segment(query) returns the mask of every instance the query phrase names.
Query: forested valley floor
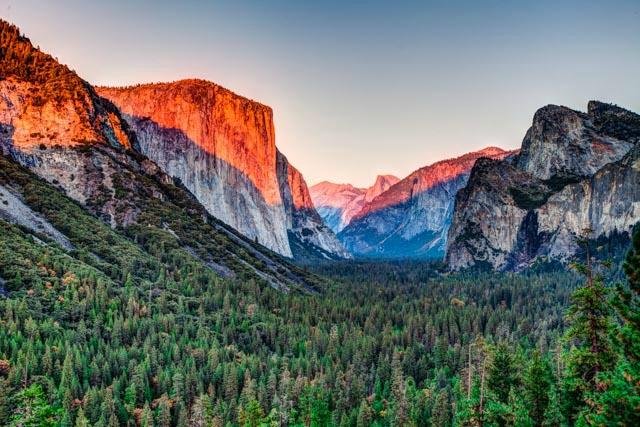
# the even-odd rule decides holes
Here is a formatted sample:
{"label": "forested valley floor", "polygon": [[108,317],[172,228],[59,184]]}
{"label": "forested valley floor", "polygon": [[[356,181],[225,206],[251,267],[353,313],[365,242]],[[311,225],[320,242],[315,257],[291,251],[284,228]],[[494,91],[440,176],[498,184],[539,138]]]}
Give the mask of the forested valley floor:
{"label": "forested valley floor", "polygon": [[564,269],[523,273],[446,273],[425,263],[338,263],[306,269],[325,277],[318,292],[283,292],[249,279],[223,279],[173,243],[169,235],[152,228],[138,227],[123,231],[113,230],[71,206],[75,250],[69,251],[0,219],[0,420],[7,425],[121,426],[324,425],[364,426],[375,425],[497,425],[638,425],[640,414],[640,304],[640,234],[622,267],[601,262]]}

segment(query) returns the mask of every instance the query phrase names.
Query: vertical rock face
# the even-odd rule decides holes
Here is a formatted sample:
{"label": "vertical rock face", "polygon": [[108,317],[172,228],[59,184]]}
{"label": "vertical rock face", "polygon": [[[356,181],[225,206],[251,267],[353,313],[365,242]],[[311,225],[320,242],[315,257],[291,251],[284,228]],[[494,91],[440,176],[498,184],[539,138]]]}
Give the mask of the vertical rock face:
{"label": "vertical rock face", "polygon": [[598,120],[604,111],[595,107],[594,103],[590,115],[561,106],[549,105],[540,109],[535,113],[532,126],[528,131],[522,143],[521,153],[518,159],[518,168],[531,174],[535,177],[546,180],[558,177],[579,177],[590,176],[606,164],[619,160],[623,155],[627,153],[633,144],[617,138],[598,125]]}
{"label": "vertical rock face", "polygon": [[526,134],[520,155],[514,159],[490,162],[482,161],[476,164],[466,187],[458,193],[452,225],[450,229],[446,260],[451,269],[459,269],[477,265],[486,265],[494,269],[513,270],[524,268],[540,257],[567,261],[578,249],[578,240],[586,227],[593,230],[592,238],[608,237],[614,234],[628,234],[631,227],[640,220],[640,179],[639,168],[640,116],[619,107],[592,101],[586,114],[555,106],[544,107],[535,114],[532,126]]}
{"label": "vertical rock face", "polygon": [[399,181],[399,178],[391,175],[379,175],[376,179],[375,183],[369,188],[357,188],[350,184],[336,184],[325,181],[311,187],[311,196],[317,211],[331,229],[337,233],[349,224],[353,217],[357,215],[366,203],[371,201],[380,194]]}
{"label": "vertical rock face", "polygon": [[[315,212],[302,188],[306,186],[296,170],[293,175],[300,178],[290,182],[298,188],[284,188],[281,184],[288,181],[289,168],[279,167],[278,162],[286,162],[286,157],[281,159],[276,147],[272,112],[269,107],[239,96],[215,84],[200,80],[186,80],[172,83],[143,85],[127,88],[98,88],[98,93],[111,101],[120,108],[137,137],[141,152],[155,162],[168,174],[181,180],[211,214],[233,227],[246,236],[285,256],[293,256],[288,235],[297,228],[303,215],[313,216]],[[321,249],[330,253],[344,253],[329,229],[319,227],[304,227],[306,233],[322,233],[306,240],[321,245]],[[284,196],[295,196],[294,202],[310,204],[307,209],[297,209],[295,203],[288,204]]]}
{"label": "vertical rock face", "polygon": [[311,256],[325,258],[350,258],[350,254],[346,251],[333,232],[329,229],[315,209],[310,193],[302,174],[289,163],[284,155],[278,152],[277,162],[278,166],[277,174],[287,217],[287,224],[292,250],[296,258],[303,258]]}
{"label": "vertical rock face", "polygon": [[510,154],[498,148],[490,147],[483,150],[465,155],[455,159],[445,160],[417,170],[365,204],[351,222],[339,235],[345,247],[353,253],[365,256],[397,258],[405,257],[438,258],[443,256],[447,233],[453,210],[453,202],[456,192],[465,185],[471,169],[476,160],[483,157],[502,158]]}

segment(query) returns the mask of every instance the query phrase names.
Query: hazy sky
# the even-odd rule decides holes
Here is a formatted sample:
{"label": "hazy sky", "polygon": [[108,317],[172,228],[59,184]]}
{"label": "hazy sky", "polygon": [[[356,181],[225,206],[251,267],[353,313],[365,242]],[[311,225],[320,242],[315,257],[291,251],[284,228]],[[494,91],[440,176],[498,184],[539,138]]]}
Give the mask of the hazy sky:
{"label": "hazy sky", "polygon": [[18,25],[34,43],[60,59],[93,84],[114,85],[198,77],[214,81],[238,93],[269,105],[274,108],[277,144],[311,185],[324,179],[368,186],[377,174],[390,173],[403,177],[420,166],[487,146],[518,147],[536,109],[551,102],[585,110],[588,99],[599,99],[640,111],[640,1],[320,1],[176,1],[0,0],[0,15]]}

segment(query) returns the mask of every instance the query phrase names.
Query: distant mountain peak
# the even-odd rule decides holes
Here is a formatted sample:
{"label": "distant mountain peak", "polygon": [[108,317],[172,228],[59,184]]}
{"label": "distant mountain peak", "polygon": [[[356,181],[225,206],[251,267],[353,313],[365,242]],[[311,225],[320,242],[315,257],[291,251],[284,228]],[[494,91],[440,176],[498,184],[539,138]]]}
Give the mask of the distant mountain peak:
{"label": "distant mountain peak", "polygon": [[502,158],[513,153],[496,147],[488,147],[455,158],[442,160],[416,170],[403,179],[393,183],[389,188],[367,202],[338,236],[346,247],[355,254],[363,256],[396,258],[409,257],[421,257],[432,258],[444,255],[447,228],[450,221],[455,193],[465,184],[474,163],[481,158]]}
{"label": "distant mountain peak", "polygon": [[374,183],[370,187],[364,188],[360,188],[356,187],[351,184],[338,184],[327,181],[323,181],[315,185],[310,188],[311,195],[314,205],[329,227],[336,233],[342,230],[361,209],[367,203],[399,181],[399,178],[389,174],[377,176]]}

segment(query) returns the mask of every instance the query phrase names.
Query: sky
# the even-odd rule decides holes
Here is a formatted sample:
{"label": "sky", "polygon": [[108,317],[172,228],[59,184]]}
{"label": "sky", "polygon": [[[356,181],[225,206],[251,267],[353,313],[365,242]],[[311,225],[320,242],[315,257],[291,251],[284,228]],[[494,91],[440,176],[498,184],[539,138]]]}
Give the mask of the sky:
{"label": "sky", "polygon": [[598,99],[640,112],[640,1],[492,1],[323,1],[279,0],[245,1],[39,0],[0,0],[0,16],[19,26],[30,39],[93,84],[116,85],[177,80],[190,77],[205,78],[274,108],[277,146],[303,174],[310,185],[325,180],[364,186],[372,184],[377,174],[393,174],[403,178],[418,167],[491,145],[507,149],[518,148],[537,108],[551,103],[584,110],[589,99]]}

